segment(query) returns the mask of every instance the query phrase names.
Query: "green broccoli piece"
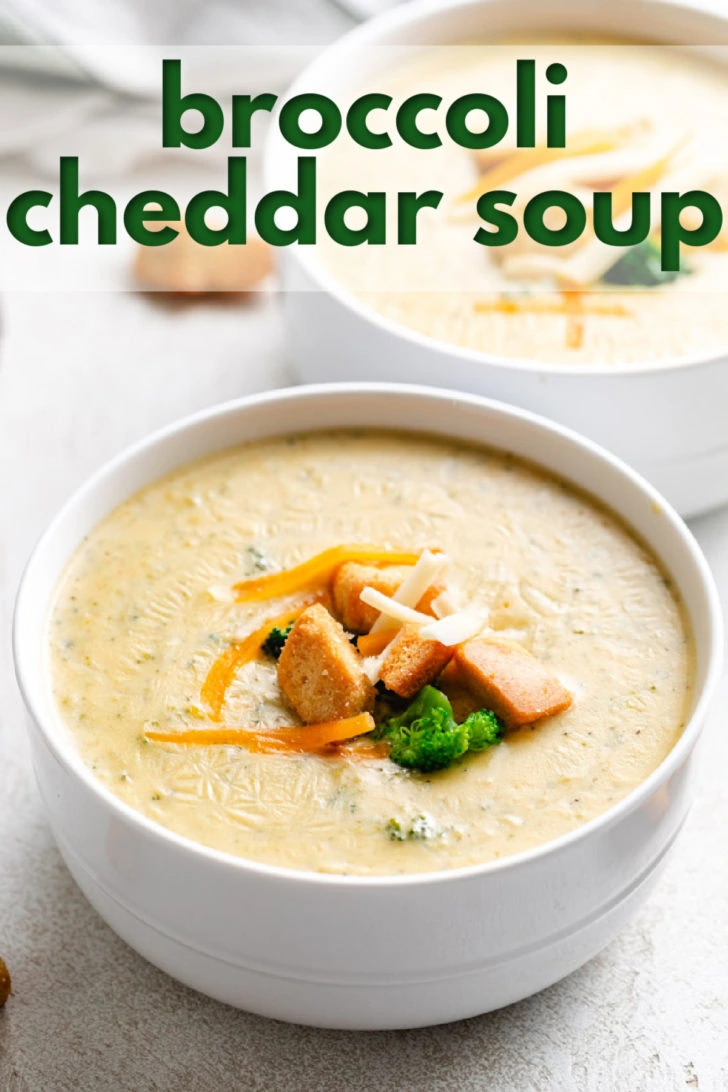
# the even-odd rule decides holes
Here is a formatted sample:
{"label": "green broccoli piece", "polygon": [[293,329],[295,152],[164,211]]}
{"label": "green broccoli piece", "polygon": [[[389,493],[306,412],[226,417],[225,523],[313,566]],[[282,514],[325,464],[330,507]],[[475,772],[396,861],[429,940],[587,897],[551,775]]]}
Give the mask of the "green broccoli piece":
{"label": "green broccoli piece", "polygon": [[412,819],[408,829],[405,829],[397,819],[390,818],[384,829],[390,840],[400,842],[409,840],[418,841],[425,841],[437,837],[441,832],[432,818],[424,814],[419,814]]}
{"label": "green broccoli piece", "polygon": [[428,772],[446,768],[463,755],[467,750],[468,742],[467,731],[440,710],[436,710],[431,713],[414,720],[408,725],[402,726],[396,735],[388,735],[391,745],[390,758],[397,764],[407,768]]}
{"label": "green broccoli piece", "polygon": [[[400,715],[391,717],[385,722],[389,729],[397,728],[409,725],[412,721],[436,710],[453,717],[452,707],[450,702],[444,693],[429,684],[419,691],[413,700]],[[378,737],[382,737],[384,724],[378,728]]]}
{"label": "green broccoli piece", "polygon": [[408,838],[412,840],[419,840],[424,841],[432,839],[438,836],[440,832],[436,823],[429,815],[419,814],[412,819],[408,833]]}
{"label": "green broccoli piece", "polygon": [[293,622],[284,628],[273,627],[261,647],[264,652],[277,660],[280,656],[284,646],[292,630],[294,624]]}
{"label": "green broccoli piece", "polygon": [[463,723],[463,727],[467,728],[469,738],[468,749],[472,751],[481,751],[501,741],[505,728],[504,724],[496,714],[489,710],[484,709],[469,715]]}
{"label": "green broccoli piece", "polygon": [[428,772],[447,767],[466,752],[468,744],[467,731],[455,723],[450,702],[444,694],[432,686],[426,686],[418,694],[413,701],[401,715],[392,717],[382,722],[377,731],[377,737],[387,739],[391,746],[390,759],[403,767]]}
{"label": "green broccoli piece", "polygon": [[504,726],[492,712],[485,710],[472,714],[461,724],[456,723],[450,701],[442,692],[431,686],[425,686],[401,715],[391,717],[381,722],[375,732],[376,737],[390,742],[390,759],[398,765],[423,772],[430,772],[448,767],[470,750],[481,750],[501,740]]}
{"label": "green broccoli piece", "polygon": [[647,239],[629,250],[621,257],[604,273],[601,279],[604,284],[653,287],[673,282],[682,274],[690,273],[690,269],[682,268],[678,271],[662,270],[660,250],[653,241]]}

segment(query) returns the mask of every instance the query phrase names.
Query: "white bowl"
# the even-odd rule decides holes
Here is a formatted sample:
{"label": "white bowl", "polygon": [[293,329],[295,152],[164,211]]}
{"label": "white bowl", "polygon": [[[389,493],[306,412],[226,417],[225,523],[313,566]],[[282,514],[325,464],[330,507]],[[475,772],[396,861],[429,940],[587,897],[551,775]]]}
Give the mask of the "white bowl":
{"label": "white bowl", "polygon": [[[610,940],[644,898],[688,811],[693,752],[720,669],[722,632],[717,597],[706,562],[683,522],[652,488],[611,455],[561,427],[515,409],[475,397],[422,388],[365,384],[300,388],[256,396],[206,411],[160,432],[114,459],[74,495],[50,526],[30,559],[18,597],[13,638],[17,676],[30,716],[30,735],[37,779],[58,846],[79,886],[110,926],[143,956],[180,980],[220,1000],[267,1016],[320,1026],[358,1028],[409,1027],[449,1021],[494,1009],[536,992],[576,969]],[[694,713],[679,741],[660,767],[623,801],[599,818],[546,845],[499,862],[432,874],[369,878],[309,873],[254,863],[203,847],[166,830],[121,802],[86,768],[54,705],[49,683],[46,645],[49,604],[63,568],[83,538],[110,510],[143,486],[187,461],[241,442],[308,429],[370,426],[399,428],[405,427],[483,443],[524,457],[592,492],[625,519],[659,556],[685,602],[698,649]]]}
{"label": "white bowl", "polygon": [[[495,397],[543,414],[580,431],[613,450],[651,480],[686,517],[728,502],[728,431],[724,420],[728,397],[728,348],[718,355],[673,359],[658,367],[651,363],[618,371],[597,365],[582,369],[493,356],[430,338],[386,319],[353,296],[324,266],[315,247],[289,247],[278,252],[284,293],[283,302],[295,363],[303,381],[375,380],[429,383]],[[728,44],[728,19],[664,0],[612,0],[610,4],[572,0],[427,0],[406,4],[354,30],[324,52],[298,78],[289,91],[290,96],[312,88],[345,102],[353,71],[377,63],[377,47],[440,45],[517,31],[573,29],[642,36],[664,43]],[[296,153],[273,126],[266,150],[265,171],[268,189],[276,188],[289,173]]]}

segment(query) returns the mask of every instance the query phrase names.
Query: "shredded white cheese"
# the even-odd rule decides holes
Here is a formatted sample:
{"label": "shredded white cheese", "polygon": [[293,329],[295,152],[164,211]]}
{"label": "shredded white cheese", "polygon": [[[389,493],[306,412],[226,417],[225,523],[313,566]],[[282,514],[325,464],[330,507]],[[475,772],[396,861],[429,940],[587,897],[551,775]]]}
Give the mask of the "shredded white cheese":
{"label": "shredded white cheese", "polygon": [[365,658],[363,664],[363,669],[370,682],[374,684],[378,681],[384,662],[389,654],[392,645],[397,635],[395,635],[382,652],[378,655]]}
{"label": "shredded white cheese", "polygon": [[487,616],[485,611],[464,610],[429,623],[420,629],[420,636],[424,639],[433,640],[449,647],[471,639],[480,634],[486,624]]}
{"label": "shredded white cheese", "polygon": [[458,609],[450,592],[444,590],[437,598],[432,601],[431,607],[436,618],[440,619],[452,614],[456,613]]}
{"label": "shredded white cheese", "polygon": [[363,669],[364,673],[373,685],[378,681],[383,661],[383,654],[376,656],[366,657],[363,662]]}
{"label": "shredded white cheese", "polygon": [[235,594],[230,585],[219,584],[211,585],[208,589],[208,593],[212,599],[218,602],[231,602],[235,601]]}
{"label": "shredded white cheese", "polygon": [[[380,611],[382,616],[393,619],[401,624],[423,625],[433,620],[428,616],[398,602],[392,597],[387,596],[371,586],[366,586],[362,591],[360,597],[362,601]],[[374,628],[370,631],[374,633]]]}
{"label": "shredded white cheese", "polygon": [[[449,563],[449,558],[443,553],[434,553],[426,549],[420,556],[412,571],[401,584],[392,598],[393,601],[406,607],[414,608],[427,590]],[[383,611],[372,626],[370,632],[375,634],[388,626],[387,617]]]}

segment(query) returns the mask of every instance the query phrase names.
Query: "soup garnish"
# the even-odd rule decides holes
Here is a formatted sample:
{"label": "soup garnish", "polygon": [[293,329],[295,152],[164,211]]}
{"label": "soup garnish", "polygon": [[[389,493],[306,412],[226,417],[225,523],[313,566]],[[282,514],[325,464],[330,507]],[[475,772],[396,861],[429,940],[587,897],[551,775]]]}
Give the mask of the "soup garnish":
{"label": "soup garnish", "polygon": [[[317,593],[296,607],[273,617],[220,655],[210,669],[200,693],[212,721],[220,722],[226,694],[238,669],[262,653],[277,660],[278,681],[285,697],[307,727],[298,729],[263,726],[257,732],[237,727],[176,731],[149,730],[145,738],[158,743],[243,746],[262,753],[288,751],[341,757],[336,745],[366,736],[381,744],[370,753],[376,758],[387,757],[402,767],[427,772],[449,766],[469,751],[479,751],[500,741],[506,726],[533,723],[569,707],[572,696],[523,649],[489,639],[471,640],[486,628],[483,611],[455,610],[441,575],[449,561],[444,553],[425,550],[419,555],[357,545],[334,547],[286,571],[253,578],[233,585],[238,601],[286,595],[319,584]],[[443,684],[472,697],[483,696],[494,708],[474,710],[458,724],[446,694],[429,684],[439,675]],[[392,702],[415,698],[401,715],[385,716]],[[352,640],[343,627],[344,619],[358,635]],[[338,607],[339,621],[323,603]],[[414,567],[402,564],[416,556]],[[373,684],[382,684],[378,695]]]}

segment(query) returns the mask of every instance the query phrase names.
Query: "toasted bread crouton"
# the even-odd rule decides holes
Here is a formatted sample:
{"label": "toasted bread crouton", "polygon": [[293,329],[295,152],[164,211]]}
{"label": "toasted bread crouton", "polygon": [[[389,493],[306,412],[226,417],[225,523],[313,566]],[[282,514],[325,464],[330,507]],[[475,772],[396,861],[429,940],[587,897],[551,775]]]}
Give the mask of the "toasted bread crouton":
{"label": "toasted bread crouton", "polygon": [[371,586],[385,595],[392,596],[412,570],[412,566],[392,566],[378,567],[352,562],[347,562],[339,567],[333,581],[332,590],[335,613],[347,630],[357,633],[368,633],[378,616],[377,610],[361,601],[360,596],[364,587]]}
{"label": "toasted bread crouton", "polygon": [[572,704],[572,696],[555,677],[548,672],[534,656],[514,643],[487,639],[475,639],[460,646],[439,679],[439,683],[445,690],[466,688],[504,721],[507,727],[514,728],[535,722],[565,710]]}
{"label": "toasted bread crouton", "polygon": [[[361,634],[369,632],[380,613],[376,609],[362,602],[360,598],[362,590],[369,585],[386,596],[393,596],[412,571],[412,566],[403,565],[379,567],[350,562],[342,565],[335,575],[332,588],[335,612],[347,630]],[[421,613],[432,614],[431,602],[445,589],[442,581],[435,581],[422,596],[416,607]]]}
{"label": "toasted bread crouton", "polygon": [[483,704],[472,691],[467,690],[461,681],[455,661],[454,654],[433,685],[445,693],[451,703],[456,721],[459,723],[466,719],[468,715],[483,709]]}
{"label": "toasted bread crouton", "polygon": [[134,273],[137,280],[147,288],[164,292],[194,295],[212,292],[246,293],[257,287],[273,270],[272,248],[258,237],[251,237],[245,245],[225,244],[211,248],[197,242],[191,238],[183,223],[157,221],[150,230],[172,227],[178,234],[173,240],[163,246],[154,247],[140,246],[135,260]]}
{"label": "toasted bread crouton", "polygon": [[468,690],[464,679],[457,663],[456,649],[453,649],[453,655],[433,685],[444,692],[452,704],[454,713],[458,722],[463,721],[470,713],[483,709],[483,703],[472,690]]}
{"label": "toasted bread crouton", "polygon": [[313,604],[299,616],[283,648],[278,663],[278,679],[285,697],[304,722],[310,724],[342,719],[373,709],[376,692],[364,673],[362,660],[347,638],[342,627],[321,604]]}
{"label": "toasted bread crouton", "polygon": [[388,689],[404,698],[411,698],[424,686],[437,676],[453,654],[453,649],[434,641],[422,638],[416,626],[404,625],[392,642],[385,659],[380,668],[380,679]]}

